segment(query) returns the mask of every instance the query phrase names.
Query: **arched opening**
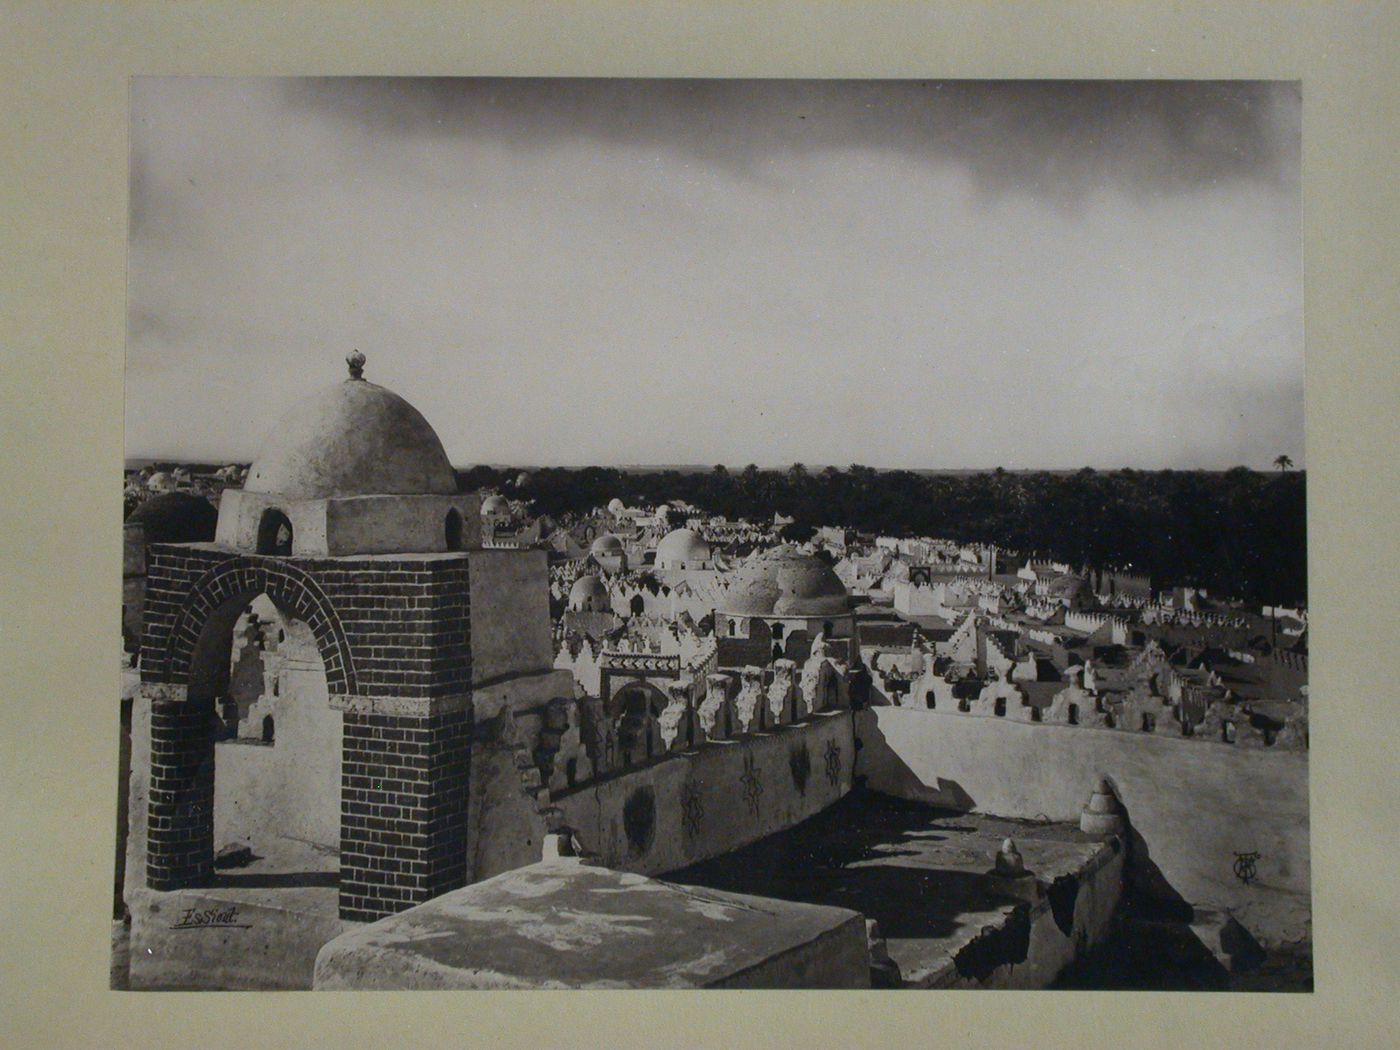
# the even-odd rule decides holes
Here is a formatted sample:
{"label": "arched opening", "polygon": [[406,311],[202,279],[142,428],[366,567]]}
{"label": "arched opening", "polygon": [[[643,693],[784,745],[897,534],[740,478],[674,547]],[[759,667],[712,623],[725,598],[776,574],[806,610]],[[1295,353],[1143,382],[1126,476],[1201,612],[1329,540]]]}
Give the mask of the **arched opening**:
{"label": "arched opening", "polygon": [[1153,732],[1155,729],[1155,717],[1151,714],[1143,712],[1141,720],[1141,729],[1145,732]]}
{"label": "arched opening", "polygon": [[784,653],[787,658],[799,664],[805,663],[812,651],[812,639],[806,630],[798,628],[787,634],[783,647]]}
{"label": "arched opening", "polygon": [[275,508],[268,508],[262,514],[258,529],[256,550],[258,554],[281,556],[290,556],[293,551],[293,530],[291,521],[283,512]]}
{"label": "arched opening", "polygon": [[447,551],[463,551],[463,520],[461,514],[454,508],[450,508],[446,516],[445,523],[445,542]]}
{"label": "arched opening", "polygon": [[994,708],[993,712],[995,717],[1004,717],[1006,713],[1006,701],[1004,697],[997,696],[994,700]]}
{"label": "arched opening", "polygon": [[823,622],[822,631],[824,638],[831,639],[834,634],[834,626],[831,620],[827,620]]}
{"label": "arched opening", "polygon": [[629,605],[631,615],[635,616],[639,616],[643,615],[645,607],[644,600],[641,594],[635,594],[631,599]]}
{"label": "arched opening", "polygon": [[1077,704],[1069,704],[1067,708],[1067,715],[1066,720],[1068,724],[1075,725],[1079,724],[1079,709]]}
{"label": "arched opening", "polygon": [[[206,621],[190,658],[187,704],[209,711],[210,734],[199,776],[211,790],[213,804],[205,834],[211,834],[216,883],[335,887],[339,877],[342,714],[330,707],[326,668],[312,628],[265,594],[244,594],[224,602]],[[234,867],[225,867],[219,855],[229,858],[242,854]]]}
{"label": "arched opening", "polygon": [[616,738],[623,766],[628,767],[644,762],[662,752],[664,748],[658,719],[666,704],[665,698],[655,687],[639,682],[626,687],[614,696],[612,705]]}
{"label": "arched opening", "polygon": [[936,709],[936,698],[934,690],[927,690],[925,696],[926,708],[930,710]]}
{"label": "arched opening", "polygon": [[822,662],[819,669],[813,711],[821,711],[835,709],[839,702],[839,688],[836,673],[828,662]]}
{"label": "arched opening", "polygon": [[732,638],[736,636],[736,621],[732,619],[728,619],[728,636]]}
{"label": "arched opening", "polygon": [[785,633],[785,625],[778,623],[771,626],[771,636],[774,641],[781,641]]}

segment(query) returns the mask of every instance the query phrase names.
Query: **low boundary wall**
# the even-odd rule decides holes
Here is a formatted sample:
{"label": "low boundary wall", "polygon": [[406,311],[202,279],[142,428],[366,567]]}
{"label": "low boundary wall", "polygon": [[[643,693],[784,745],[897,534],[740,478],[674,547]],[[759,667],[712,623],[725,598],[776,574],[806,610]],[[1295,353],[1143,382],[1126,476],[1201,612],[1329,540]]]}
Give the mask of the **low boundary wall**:
{"label": "low boundary wall", "polygon": [[1130,879],[1142,890],[1195,906],[1229,910],[1261,943],[1277,945],[1311,936],[1307,751],[1244,750],[1211,741],[1074,726],[1029,723],[883,706],[855,714],[860,751],[857,772],[871,789],[902,798],[1007,817],[1076,820],[1096,778],[1107,777],[1127,811],[1132,826]]}
{"label": "low boundary wall", "polygon": [[668,872],[722,854],[798,824],[845,796],[852,786],[855,749],[851,711],[840,710],[812,714],[802,721],[726,740],[712,741],[693,751],[673,753],[648,765],[598,780],[552,799],[584,849],[609,867],[645,874]]}

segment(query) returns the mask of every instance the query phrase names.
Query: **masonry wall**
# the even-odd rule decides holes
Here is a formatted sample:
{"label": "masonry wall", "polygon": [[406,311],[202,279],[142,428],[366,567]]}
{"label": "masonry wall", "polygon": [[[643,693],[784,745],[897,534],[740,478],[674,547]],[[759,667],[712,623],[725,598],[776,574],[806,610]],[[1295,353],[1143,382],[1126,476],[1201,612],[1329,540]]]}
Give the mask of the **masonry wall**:
{"label": "masonry wall", "polygon": [[464,710],[426,718],[346,711],[344,725],[340,895],[342,918],[368,922],[466,884],[466,826],[471,720]]}
{"label": "masonry wall", "polygon": [[140,675],[150,699],[150,779],[133,777],[133,803],[144,792],[148,820],[142,836],[133,825],[133,849],[145,848],[147,885],[160,891],[201,884],[212,876],[214,783],[211,721],[228,645],[208,647],[202,642],[230,630],[242,603],[265,592],[286,612],[309,625],[324,663],[331,705],[344,713],[340,792],[341,916],[350,919],[374,919],[463,884],[466,876],[466,800],[471,726],[467,698],[471,680],[468,554],[283,559],[243,554],[209,544],[152,546]]}
{"label": "masonry wall", "polygon": [[571,792],[557,794],[553,800],[586,851],[597,854],[606,866],[646,874],[668,872],[723,854],[790,827],[820,812],[850,791],[855,750],[850,711],[819,712],[805,721],[729,740],[711,742],[694,751],[675,753],[646,766],[588,784]]}
{"label": "masonry wall", "polygon": [[[1175,893],[1192,905],[1229,909],[1263,943],[1279,944],[1311,935],[1307,752],[1242,749],[1211,741],[1081,727],[1017,722],[887,706],[857,712],[857,735],[863,742],[858,770],[871,788],[894,796],[1008,817],[1076,820],[1097,776],[1107,777],[1125,806],[1134,831],[1132,861],[1136,878],[1160,894]],[[1257,853],[1256,877],[1248,886],[1233,873],[1237,853]]]}
{"label": "masonry wall", "polygon": [[331,693],[421,698],[466,693],[470,680],[470,639],[467,611],[468,577],[466,554],[277,559],[241,554],[210,544],[185,545],[152,545],[148,552],[148,579],[141,668],[143,681],[184,684],[189,669],[181,663],[194,644],[187,627],[191,592],[201,608],[238,595],[276,591],[304,598],[305,605],[287,610],[312,626],[326,661]]}
{"label": "masonry wall", "polygon": [[473,678],[477,684],[513,674],[540,672],[551,667],[555,658],[549,607],[549,578],[546,552],[537,550],[485,550],[472,551],[469,556],[471,592],[483,598],[471,607]]}

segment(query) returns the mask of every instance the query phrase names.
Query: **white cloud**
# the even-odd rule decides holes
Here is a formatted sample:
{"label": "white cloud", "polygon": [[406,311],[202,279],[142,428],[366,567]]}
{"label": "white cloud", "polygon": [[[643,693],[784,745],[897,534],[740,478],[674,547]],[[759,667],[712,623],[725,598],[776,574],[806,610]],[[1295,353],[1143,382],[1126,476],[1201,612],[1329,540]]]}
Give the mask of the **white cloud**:
{"label": "white cloud", "polygon": [[[430,418],[456,462],[857,462],[893,466],[1222,466],[1265,463],[1281,450],[1302,463],[1299,214],[1290,121],[1271,116],[1263,139],[1224,104],[1199,134],[1146,132],[1132,119],[1095,167],[1064,144],[1082,125],[1113,128],[1099,105],[1079,124],[1060,115],[1060,138],[1019,116],[1036,97],[1020,93],[979,110],[963,86],[967,121],[941,123],[927,136],[906,85],[887,89],[895,115],[873,131],[852,99],[879,100],[880,87],[778,85],[742,106],[718,87],[715,100],[676,99],[676,89],[553,85],[542,103],[538,85],[495,85],[485,95],[371,83],[334,87],[240,80],[143,80],[133,89],[134,201],[128,360],[128,452],[246,459],[285,406],[339,376],[352,345],[369,354],[368,376],[403,393]],[[1257,177],[1227,159],[1241,140],[1259,153]]]}

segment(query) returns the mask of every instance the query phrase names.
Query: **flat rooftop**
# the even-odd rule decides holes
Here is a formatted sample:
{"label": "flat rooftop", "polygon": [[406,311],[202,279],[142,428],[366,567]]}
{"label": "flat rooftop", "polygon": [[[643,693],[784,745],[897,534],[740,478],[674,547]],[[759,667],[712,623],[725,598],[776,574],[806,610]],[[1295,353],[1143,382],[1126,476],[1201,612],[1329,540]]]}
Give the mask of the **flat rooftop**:
{"label": "flat rooftop", "polygon": [[686,887],[560,858],[516,869],[343,934],[322,947],[314,969],[316,989],[463,989],[868,987],[870,977],[864,918],[847,910]]}
{"label": "flat rooftop", "polygon": [[959,954],[988,927],[1001,927],[1010,920],[1018,899],[1007,895],[991,872],[996,853],[1005,837],[1014,838],[1028,871],[1044,883],[1096,870],[1112,848],[1083,834],[1075,824],[1026,821],[942,810],[858,790],[812,819],[744,849],[665,875],[670,882],[776,899],[852,909],[876,921],[906,984],[939,983],[940,976],[957,969]]}

